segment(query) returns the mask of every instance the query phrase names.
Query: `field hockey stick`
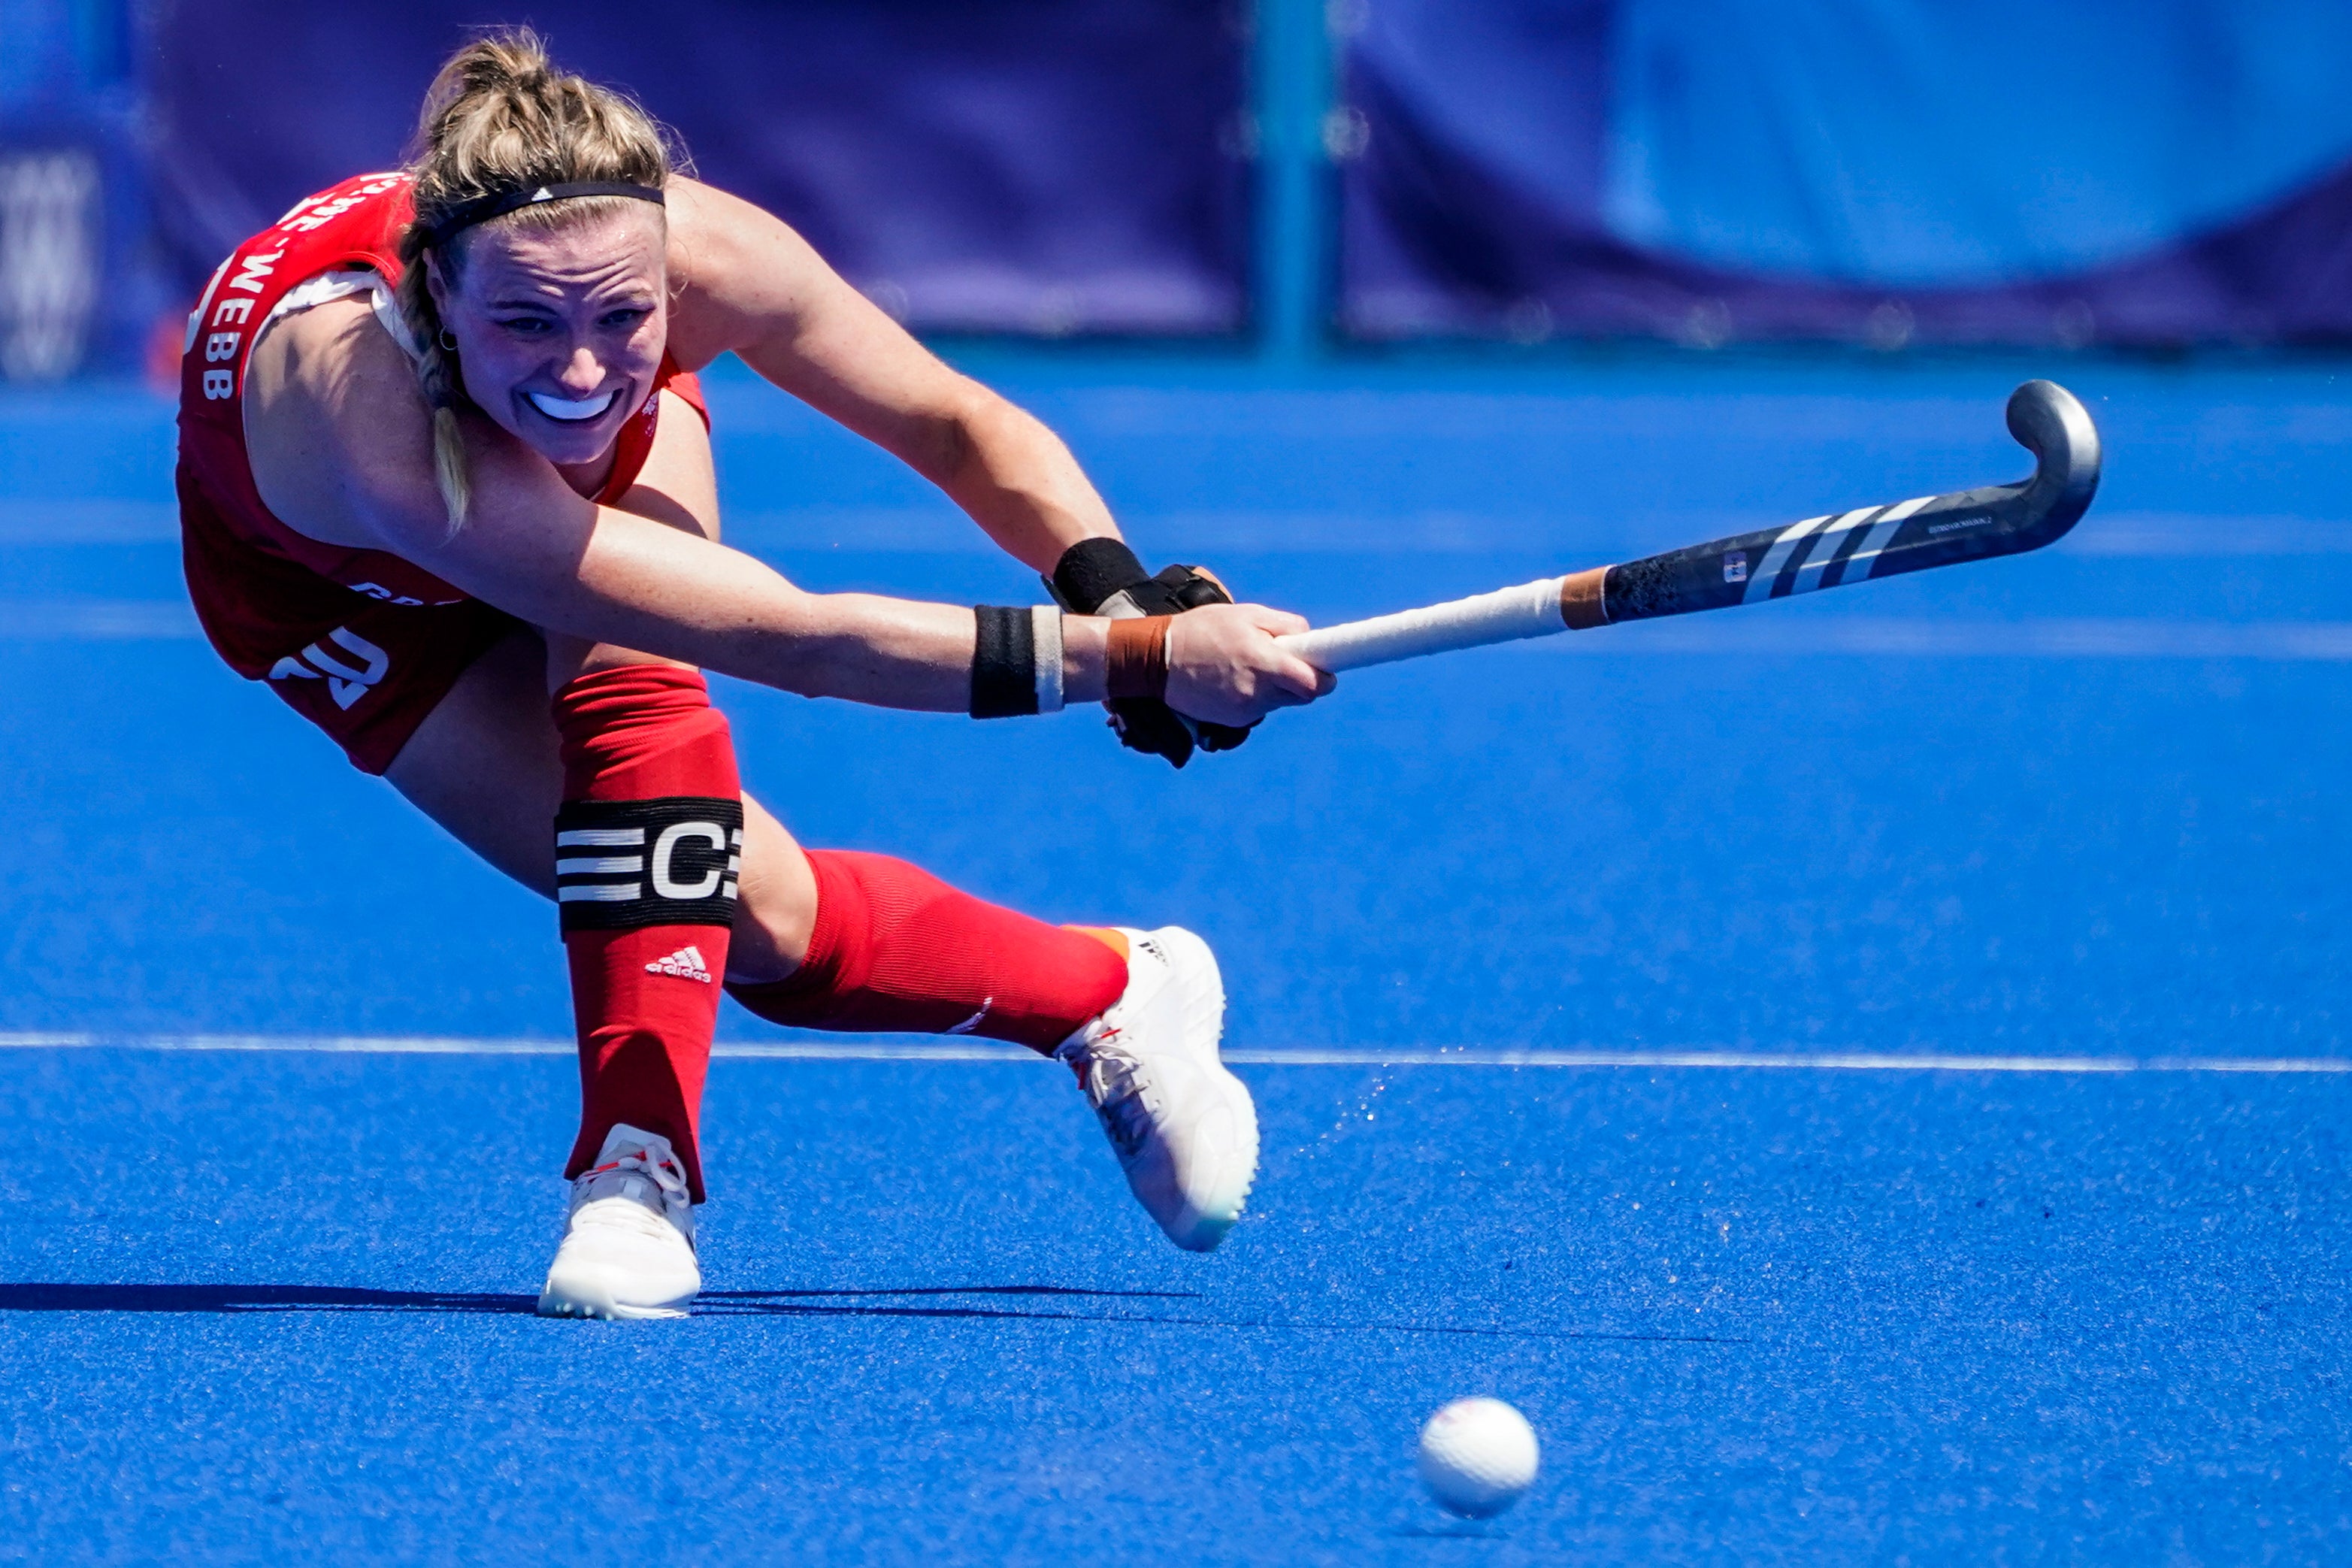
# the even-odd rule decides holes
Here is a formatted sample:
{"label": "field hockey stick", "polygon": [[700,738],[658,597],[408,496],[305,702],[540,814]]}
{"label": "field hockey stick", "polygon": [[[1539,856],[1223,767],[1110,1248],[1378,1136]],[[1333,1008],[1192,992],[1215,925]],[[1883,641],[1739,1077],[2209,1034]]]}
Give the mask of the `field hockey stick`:
{"label": "field hockey stick", "polygon": [[2063,535],[2085,511],[2098,485],[2101,459],[2098,432],[2078,399],[2052,382],[2035,379],[2017,387],[2007,404],[2007,428],[2037,458],[2036,471],[2028,480],[1853,510],[1433,605],[1282,637],[1276,642],[1323,671],[1336,672],[1444,652],[1632,621],[1746,605],[1912,572],[2037,550]]}

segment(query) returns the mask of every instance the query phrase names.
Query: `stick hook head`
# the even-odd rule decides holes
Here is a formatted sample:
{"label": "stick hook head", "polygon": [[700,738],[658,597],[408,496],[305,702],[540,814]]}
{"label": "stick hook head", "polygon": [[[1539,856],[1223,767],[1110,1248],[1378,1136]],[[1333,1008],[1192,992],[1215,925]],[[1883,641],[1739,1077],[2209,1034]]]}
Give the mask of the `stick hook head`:
{"label": "stick hook head", "polygon": [[2053,538],[2072,527],[2092,502],[2100,479],[2102,453],[2099,435],[2084,406],[2070,392],[2052,381],[2036,379],[2017,386],[2007,405],[2007,426],[2013,437],[2035,455],[2038,468],[2027,489],[2028,504],[2037,515],[2037,527]]}

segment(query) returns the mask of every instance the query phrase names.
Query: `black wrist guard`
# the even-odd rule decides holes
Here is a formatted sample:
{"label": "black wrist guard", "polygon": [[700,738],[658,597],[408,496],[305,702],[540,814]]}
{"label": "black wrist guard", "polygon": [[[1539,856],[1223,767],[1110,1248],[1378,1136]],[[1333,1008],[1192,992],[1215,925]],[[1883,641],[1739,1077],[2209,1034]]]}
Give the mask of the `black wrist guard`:
{"label": "black wrist guard", "polygon": [[1058,603],[1073,613],[1090,616],[1100,613],[1106,602],[1118,593],[1150,580],[1150,574],[1129,545],[1118,539],[1094,538],[1078,542],[1064,552],[1045,584]]}
{"label": "black wrist guard", "polygon": [[[1076,613],[1114,616],[1172,616],[1201,605],[1234,602],[1214,575],[1192,566],[1171,566],[1152,576],[1128,545],[1118,540],[1089,538],[1066,550],[1046,584],[1060,603]],[[1128,748],[1164,757],[1181,770],[1196,749],[1214,752],[1234,749],[1246,740],[1250,729],[1187,720],[1157,699],[1122,698],[1108,702],[1112,727]]]}

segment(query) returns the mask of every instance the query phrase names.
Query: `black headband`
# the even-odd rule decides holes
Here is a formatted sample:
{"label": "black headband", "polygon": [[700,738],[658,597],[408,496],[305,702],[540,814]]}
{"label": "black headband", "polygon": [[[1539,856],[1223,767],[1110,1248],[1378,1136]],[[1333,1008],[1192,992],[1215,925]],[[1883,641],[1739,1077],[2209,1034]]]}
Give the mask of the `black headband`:
{"label": "black headband", "polygon": [[594,196],[620,196],[667,205],[663,191],[658,188],[624,182],[585,181],[544,184],[529,188],[493,193],[461,203],[425,230],[425,244],[434,249],[445,249],[448,241],[462,230],[525,207],[562,199]]}

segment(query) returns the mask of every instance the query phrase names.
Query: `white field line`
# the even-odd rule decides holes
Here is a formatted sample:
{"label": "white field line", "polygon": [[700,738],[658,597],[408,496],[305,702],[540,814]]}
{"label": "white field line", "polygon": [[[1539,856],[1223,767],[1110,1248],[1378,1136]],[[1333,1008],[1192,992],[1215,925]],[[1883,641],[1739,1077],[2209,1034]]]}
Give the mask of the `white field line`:
{"label": "white field line", "polygon": [[400,1036],[373,1037],[47,1032],[0,1033],[0,1048],[109,1048],[169,1052],[222,1052],[508,1056],[571,1055],[576,1047],[568,1041]]}
{"label": "white field line", "polygon": [[[2352,663],[2352,621],[2186,621],[2129,617],[2032,617],[2007,622],[1762,611],[1751,616],[1674,617],[1511,644],[1511,651],[1591,657],[1756,656],[1962,658],[2223,660],[2286,663]],[[0,599],[0,643],[198,640],[202,628],[184,600]]]}
{"label": "white field line", "polygon": [[[1271,1067],[1402,1067],[1861,1071],[1940,1071],[2074,1074],[2171,1072],[2352,1074],[2352,1058],[2045,1056],[1919,1052],[1824,1052],[1699,1049],[1623,1050],[1474,1047],[1234,1047],[1223,1052],[1228,1064]],[[319,1037],[247,1035],[0,1032],[0,1048],[111,1048],[150,1051],[569,1057],[575,1047],[568,1041],[430,1037]],[[783,1040],[772,1042],[719,1042],[712,1054],[719,1058],[858,1062],[1038,1062],[1046,1059],[1018,1046],[982,1040],[942,1042]]]}
{"label": "white field line", "polygon": [[64,641],[193,640],[204,635],[193,610],[184,600],[33,600],[0,599],[0,641]]}

